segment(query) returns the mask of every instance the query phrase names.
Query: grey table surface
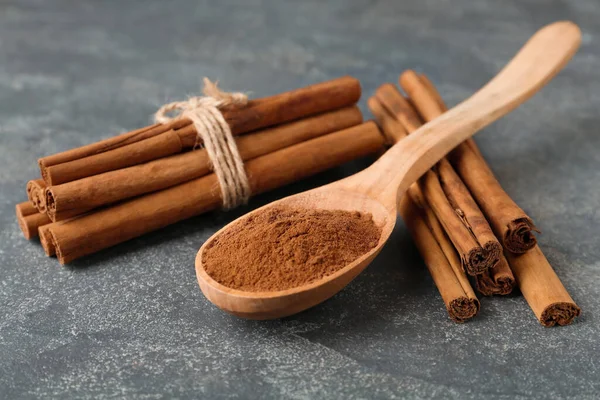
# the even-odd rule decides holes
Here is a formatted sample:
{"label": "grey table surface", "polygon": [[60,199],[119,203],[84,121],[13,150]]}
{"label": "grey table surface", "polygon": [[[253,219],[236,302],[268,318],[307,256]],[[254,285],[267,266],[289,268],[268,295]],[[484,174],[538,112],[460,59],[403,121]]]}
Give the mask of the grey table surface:
{"label": "grey table surface", "polygon": [[[200,2],[191,0],[122,2],[2,0],[0,10],[0,398],[596,398],[600,397],[600,308],[599,215],[600,193],[600,68],[600,5],[597,0],[565,1],[336,1],[288,2],[274,1]],[[341,178],[368,165],[371,160],[361,160],[253,199],[248,206],[229,212],[215,212],[171,226],[62,267],[53,259],[44,257],[39,243],[25,241],[15,223],[14,204],[25,199],[25,182],[37,175],[36,158],[145,125],[159,104],[198,92],[203,75],[220,80],[225,88],[252,91],[257,98],[350,73],[362,80],[364,95],[360,105],[368,116],[364,101],[383,81],[395,82],[402,69],[415,68],[430,75],[450,105],[458,103],[492,77],[538,27],[558,19],[570,19],[582,25],[583,47],[563,72],[529,102],[484,131],[477,140],[503,186],[539,224],[543,250],[584,314],[572,326],[547,329],[539,325],[523,297],[483,298],[481,315],[462,326],[450,322],[440,297],[401,220],[382,254],[359,278],[332,299],[308,311],[286,319],[263,322],[241,320],[219,311],[203,297],[196,282],[193,260],[198,247],[219,227],[248,211],[277,198]]]}

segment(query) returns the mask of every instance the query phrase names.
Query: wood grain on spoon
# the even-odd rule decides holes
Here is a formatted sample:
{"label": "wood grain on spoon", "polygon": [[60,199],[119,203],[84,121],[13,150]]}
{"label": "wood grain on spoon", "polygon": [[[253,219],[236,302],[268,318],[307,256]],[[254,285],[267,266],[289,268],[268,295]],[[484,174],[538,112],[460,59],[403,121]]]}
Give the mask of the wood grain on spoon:
{"label": "wood grain on spoon", "polygon": [[350,177],[316,189],[285,198],[260,208],[240,218],[244,219],[273,205],[321,209],[344,210],[371,213],[375,222],[382,230],[378,245],[369,252],[335,273],[309,284],[277,292],[247,292],[226,287],[213,280],[203,269],[203,251],[223,231],[228,229],[228,225],[211,237],[200,249],[196,258],[196,268],[199,284],[205,296],[221,309],[239,316],[256,319],[278,318],[296,313],[316,305],[337,293],[366,268],[380,251],[392,232],[395,224],[398,200],[410,185],[455,147],[478,131],[509,112],[529,98],[563,68],[579,47],[581,36],[579,28],[571,22],[563,21],[551,24],[538,31],[523,47],[504,69],[485,86],[468,99],[434,120],[424,125],[415,132],[395,145],[383,156],[369,168]]}

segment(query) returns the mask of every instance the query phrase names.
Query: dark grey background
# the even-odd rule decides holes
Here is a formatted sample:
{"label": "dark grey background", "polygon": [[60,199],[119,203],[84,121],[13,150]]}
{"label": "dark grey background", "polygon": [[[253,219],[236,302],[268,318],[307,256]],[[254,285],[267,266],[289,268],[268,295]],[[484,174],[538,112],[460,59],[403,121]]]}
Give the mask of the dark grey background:
{"label": "dark grey background", "polygon": [[[0,398],[375,398],[596,398],[600,389],[599,299],[600,150],[599,3],[595,0],[569,1],[315,1],[309,2],[253,1],[15,1],[2,0],[0,12]],[[44,258],[40,245],[23,239],[14,219],[14,204],[25,199],[25,182],[37,175],[36,158],[145,125],[159,104],[198,92],[202,76],[220,79],[225,89],[250,90],[257,98],[350,73],[361,80],[365,99],[384,81],[395,82],[402,69],[415,68],[430,75],[451,105],[465,98],[495,74],[537,28],[560,18],[579,22],[584,32],[582,48],[567,68],[532,100],[480,134],[477,140],[504,187],[540,225],[542,248],[584,314],[571,327],[542,328],[522,297],[482,298],[482,312],[474,321],[458,326],[449,320],[438,293],[401,221],[379,259],[347,288],[326,303],[291,318],[265,322],[246,321],[229,316],[212,306],[198,290],[193,265],[196,250],[216,229],[240,215],[271,200],[343,177],[368,165],[366,159],[254,199],[248,207],[226,213],[211,213],[145,236],[61,268],[55,259]]]}

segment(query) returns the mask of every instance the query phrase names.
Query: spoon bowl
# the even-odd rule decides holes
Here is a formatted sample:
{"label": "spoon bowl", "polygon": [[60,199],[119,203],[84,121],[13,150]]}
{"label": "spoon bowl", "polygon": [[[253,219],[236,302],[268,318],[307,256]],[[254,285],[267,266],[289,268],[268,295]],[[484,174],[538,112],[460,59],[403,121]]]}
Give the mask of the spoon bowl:
{"label": "spoon bowl", "polygon": [[[344,287],[366,268],[379,252],[393,231],[396,220],[395,211],[391,211],[378,201],[363,194],[345,190],[334,183],[335,187],[325,186],[279,200],[257,209],[232,222],[217,232],[203,245],[196,258],[198,282],[204,295],[221,309],[237,316],[252,319],[269,319],[282,317],[294,314],[318,304],[332,296]],[[229,288],[214,280],[202,267],[202,250],[211,244],[221,233],[257,213],[264,212],[268,207],[283,206],[302,209],[360,211],[372,214],[374,223],[381,229],[381,235],[377,246],[340,270],[317,281],[297,287],[280,291],[252,292]]]}
{"label": "spoon bowl", "polygon": [[[575,24],[567,21],[561,21],[549,25],[536,32],[504,69],[485,86],[468,99],[422,127],[390,148],[381,158],[368,168],[352,176],[316,189],[279,200],[256,210],[227,225],[210,238],[200,249],[196,258],[196,269],[199,285],[205,296],[218,307],[237,316],[255,319],[268,319],[288,316],[316,305],[337,293],[366,268],[381,250],[390,236],[396,222],[396,209],[399,199],[410,185],[455,147],[478,131],[512,110],[529,98],[562,69],[578,48],[581,40],[581,32]],[[252,292],[233,289],[220,284],[210,277],[204,269],[203,257],[205,249],[223,232],[252,215],[274,206],[289,206],[294,208],[355,211],[372,214],[374,222],[382,231],[377,246],[333,274],[301,286],[281,291]]]}

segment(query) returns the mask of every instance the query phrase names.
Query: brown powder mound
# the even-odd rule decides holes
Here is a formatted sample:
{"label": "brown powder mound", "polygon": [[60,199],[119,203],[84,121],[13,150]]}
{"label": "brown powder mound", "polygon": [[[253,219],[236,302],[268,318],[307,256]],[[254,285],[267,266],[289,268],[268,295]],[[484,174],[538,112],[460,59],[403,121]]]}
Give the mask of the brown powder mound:
{"label": "brown powder mound", "polygon": [[204,270],[216,281],[228,287],[246,291],[274,291],[292,288],[312,282],[334,273],[366,253],[377,245],[382,231],[374,223],[371,214],[343,211],[311,210],[278,206],[268,208],[241,221],[219,235],[206,249],[203,256]]}

